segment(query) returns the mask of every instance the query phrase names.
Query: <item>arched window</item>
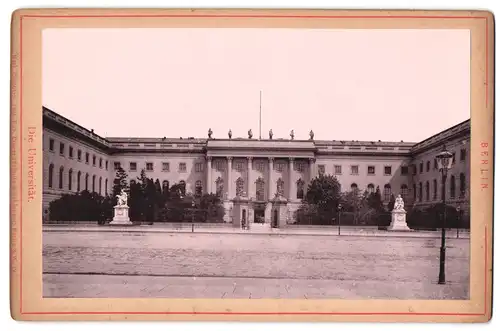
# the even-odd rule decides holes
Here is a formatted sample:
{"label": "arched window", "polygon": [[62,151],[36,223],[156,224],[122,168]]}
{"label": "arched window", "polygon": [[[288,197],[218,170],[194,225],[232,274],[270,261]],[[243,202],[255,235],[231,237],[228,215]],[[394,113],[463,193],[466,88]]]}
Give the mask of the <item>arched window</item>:
{"label": "arched window", "polygon": [[358,185],[356,183],[352,183],[351,186],[351,191],[354,191],[358,189]]}
{"label": "arched window", "polygon": [[54,165],[52,164],[49,165],[48,180],[48,187],[51,188],[53,187],[53,177]]}
{"label": "arched window", "polygon": [[419,184],[419,198],[418,196],[419,201],[422,201],[423,199],[423,186],[421,181]]}
{"label": "arched window", "polygon": [[96,182],[95,184],[96,179],[96,175],[93,175],[92,180],[92,192],[96,192],[95,186]]}
{"label": "arched window", "polygon": [[402,184],[400,188],[400,192],[401,196],[403,199],[404,200],[406,200],[408,196],[408,186],[406,184]]}
{"label": "arched window", "polygon": [[370,193],[370,194],[375,192],[375,189],[374,184],[370,183],[371,184],[368,184],[367,188],[367,192]]}
{"label": "arched window", "polygon": [[426,193],[426,201],[429,201],[430,199],[430,192],[429,181],[426,181],[425,187]]}
{"label": "arched window", "polygon": [[162,183],[162,189],[163,193],[165,193],[169,191],[169,182],[168,180],[164,180]]}
{"label": "arched window", "polygon": [[433,200],[437,200],[438,184],[436,179],[434,179],[433,182]]}
{"label": "arched window", "polygon": [[244,185],[244,181],[240,176],[236,181],[236,196],[241,196],[243,195]]}
{"label": "arched window", "polygon": [[107,197],[108,193],[108,179],[105,179],[105,186],[104,193]]}
{"label": "arched window", "polygon": [[417,199],[417,191],[416,184],[413,184],[413,198],[415,202]]}
{"label": "arched window", "polygon": [[455,177],[453,174],[450,178],[450,198],[455,198],[456,194],[456,184]]}
{"label": "arched window", "polygon": [[265,187],[265,183],[263,179],[259,177],[255,183],[256,183],[256,200],[259,201],[264,201],[264,196],[265,190],[264,185]]}
{"label": "arched window", "polygon": [[99,195],[102,195],[102,177],[99,177]]}
{"label": "arched window", "polygon": [[88,186],[89,174],[87,173],[85,177],[85,190],[89,191],[88,190]]}
{"label": "arched window", "polygon": [[305,184],[303,180],[301,179],[299,179],[296,183],[297,191],[296,195],[297,199],[303,199],[304,197],[304,184]]}
{"label": "arched window", "polygon": [[284,181],[280,177],[277,181],[277,187],[276,185],[277,190],[276,190],[278,195],[280,196],[284,196]]}
{"label": "arched window", "polygon": [[224,180],[220,177],[219,176],[216,180],[216,193],[217,197],[221,198],[223,197],[224,187]]}
{"label": "arched window", "polygon": [[68,173],[68,190],[71,191],[72,191],[72,181],[73,171],[71,168]]}
{"label": "arched window", "polygon": [[464,173],[460,173],[460,181],[459,186],[460,192],[460,196],[463,197],[465,196],[466,186],[466,177]]}
{"label": "arched window", "polygon": [[390,184],[386,184],[385,186],[384,184],[384,199],[385,201],[389,201],[391,196],[391,186]]}
{"label": "arched window", "polygon": [[202,184],[201,180],[197,180],[195,184],[195,195],[197,196],[201,196],[202,194]]}
{"label": "arched window", "polygon": [[81,186],[81,171],[78,171],[77,176],[77,192],[80,192]]}
{"label": "arched window", "polygon": [[184,196],[186,195],[186,182],[183,180],[182,180],[179,182],[181,191],[181,195]]}
{"label": "arched window", "polygon": [[426,171],[429,172],[430,170],[430,161],[427,161],[426,164]]}
{"label": "arched window", "polygon": [[63,189],[63,176],[64,168],[61,166],[59,170],[59,189]]}

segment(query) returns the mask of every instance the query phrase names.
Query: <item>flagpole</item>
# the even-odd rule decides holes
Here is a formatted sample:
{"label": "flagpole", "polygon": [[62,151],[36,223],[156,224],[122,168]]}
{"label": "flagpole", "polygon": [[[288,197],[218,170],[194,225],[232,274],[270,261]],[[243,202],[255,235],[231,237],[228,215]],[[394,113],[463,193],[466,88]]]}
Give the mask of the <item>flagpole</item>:
{"label": "flagpole", "polygon": [[262,104],[262,91],[260,91],[260,95],[259,108],[259,140],[261,140],[261,122],[262,106],[261,108]]}

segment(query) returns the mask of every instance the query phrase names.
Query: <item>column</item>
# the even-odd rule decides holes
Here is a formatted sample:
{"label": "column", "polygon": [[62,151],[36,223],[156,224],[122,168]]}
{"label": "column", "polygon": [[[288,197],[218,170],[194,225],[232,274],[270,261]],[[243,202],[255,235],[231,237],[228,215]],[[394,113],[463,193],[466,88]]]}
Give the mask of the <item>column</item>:
{"label": "column", "polygon": [[289,185],[289,200],[290,200],[294,199],[293,194],[293,185],[294,187],[293,178],[293,166],[294,158],[289,158],[289,181],[288,179]]}
{"label": "column", "polygon": [[274,198],[273,191],[273,178],[272,174],[273,172],[273,168],[274,158],[268,158],[269,164],[268,183],[268,200],[270,200]]}
{"label": "column", "polygon": [[252,179],[251,175],[252,167],[252,157],[247,157],[247,196],[249,199],[251,195],[250,194]]}
{"label": "column", "polygon": [[231,199],[231,195],[232,177],[232,157],[227,157],[227,199]]}
{"label": "column", "polygon": [[212,158],[211,156],[207,156],[206,159],[207,162],[206,167],[206,193],[211,194],[212,192],[212,182],[211,178],[212,170]]}
{"label": "column", "polygon": [[315,158],[314,160],[314,158],[310,158],[309,161],[309,181],[310,183],[315,176],[314,169]]}

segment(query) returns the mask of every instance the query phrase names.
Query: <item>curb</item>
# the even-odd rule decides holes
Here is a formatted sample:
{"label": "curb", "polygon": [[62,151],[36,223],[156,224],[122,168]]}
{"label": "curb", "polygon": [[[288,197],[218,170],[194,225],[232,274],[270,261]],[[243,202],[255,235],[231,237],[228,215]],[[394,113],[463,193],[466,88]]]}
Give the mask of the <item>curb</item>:
{"label": "curb", "polygon": [[[441,237],[440,233],[424,232],[415,232],[411,231],[407,232],[387,232],[387,231],[376,233],[345,233],[340,235],[336,232],[324,233],[292,232],[264,232],[238,231],[206,231],[200,230],[192,232],[191,229],[179,230],[160,229],[156,230],[150,229],[139,229],[135,230],[129,227],[125,228],[120,228],[114,227],[113,229],[109,229],[61,228],[43,228],[42,232],[72,232],[95,233],[158,233],[181,234],[206,234],[249,235],[283,236],[316,236],[339,237],[371,237],[394,238],[411,238],[434,239],[442,238]],[[451,235],[447,235],[445,239],[470,239],[470,236],[464,236],[458,237]]]}

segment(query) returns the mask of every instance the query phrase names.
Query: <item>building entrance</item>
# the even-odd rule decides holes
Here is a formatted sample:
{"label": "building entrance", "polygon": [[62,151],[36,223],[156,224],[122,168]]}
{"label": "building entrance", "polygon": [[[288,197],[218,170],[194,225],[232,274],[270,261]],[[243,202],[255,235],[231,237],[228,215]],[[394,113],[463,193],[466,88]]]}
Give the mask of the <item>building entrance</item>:
{"label": "building entrance", "polygon": [[265,223],[265,209],[263,208],[255,208],[254,211],[254,223]]}

